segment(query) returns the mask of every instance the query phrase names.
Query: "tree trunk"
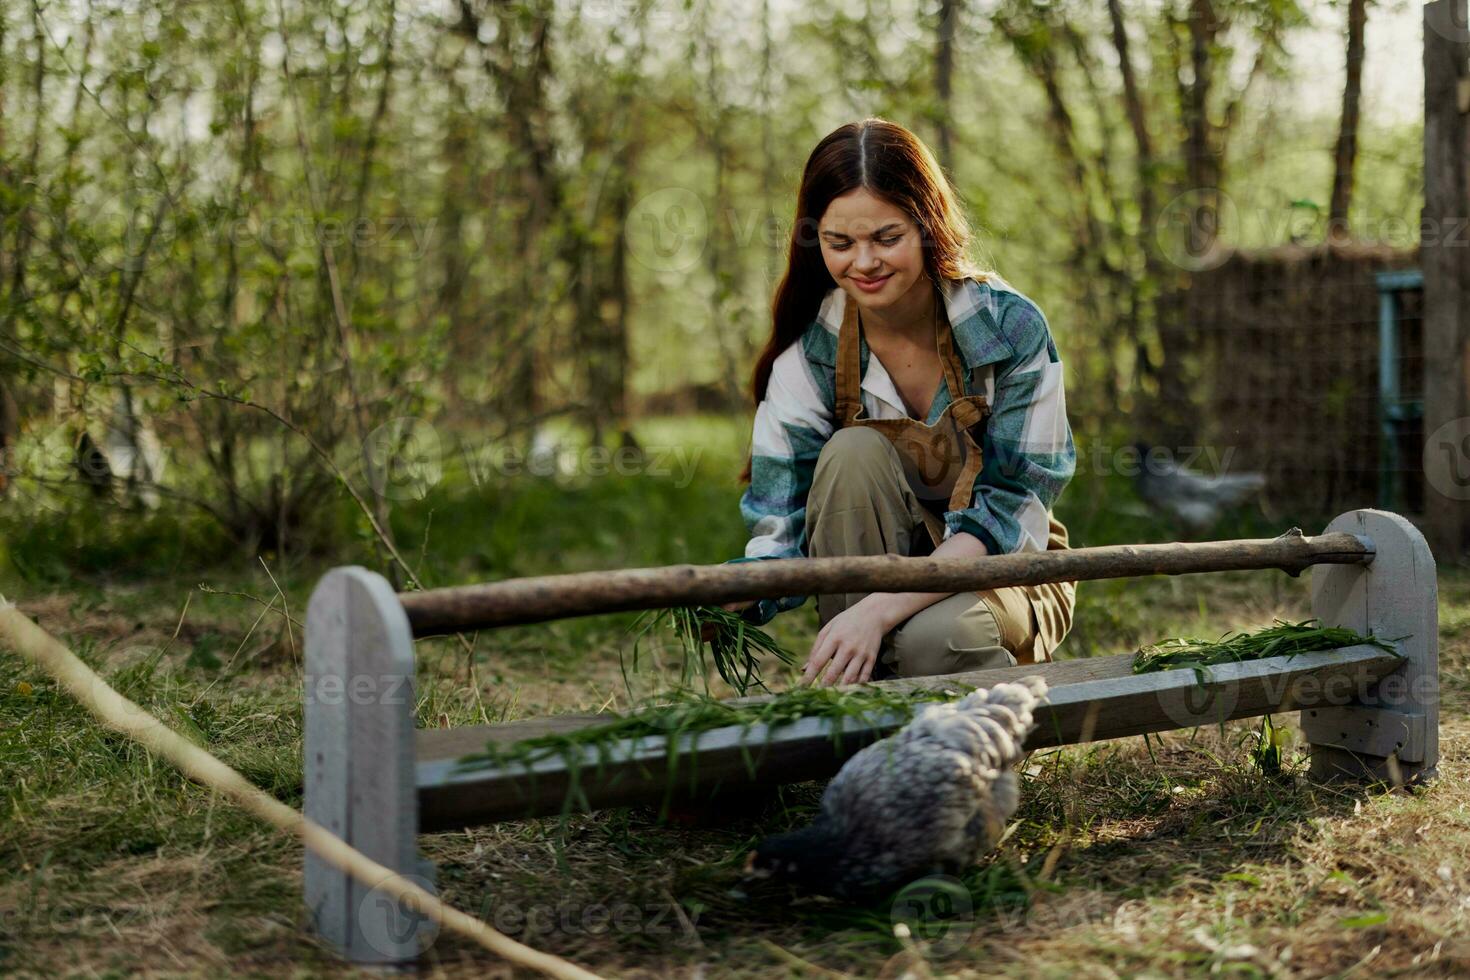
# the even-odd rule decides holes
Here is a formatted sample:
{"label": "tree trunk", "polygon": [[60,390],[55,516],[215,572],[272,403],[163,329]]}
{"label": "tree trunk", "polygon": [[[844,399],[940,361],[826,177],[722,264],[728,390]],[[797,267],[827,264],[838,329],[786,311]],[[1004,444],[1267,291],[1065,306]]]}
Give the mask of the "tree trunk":
{"label": "tree trunk", "polygon": [[1345,82],[1341,117],[1334,157],[1334,176],[1330,199],[1328,241],[1345,239],[1348,233],[1350,207],[1354,189],[1354,172],[1356,159],[1362,70],[1364,55],[1364,39],[1367,11],[1367,0],[1349,0]]}
{"label": "tree trunk", "polygon": [[[496,24],[494,44],[482,40],[480,6],[471,0],[459,0],[460,19],[454,28],[481,49],[484,68],[496,86],[510,143],[516,152],[511,167],[518,176],[526,211],[517,223],[515,253],[519,272],[498,349],[503,381],[495,400],[498,413],[510,422],[536,415],[540,410],[539,348],[554,317],[554,302],[545,273],[555,257],[567,260],[573,277],[578,269],[576,249],[560,229],[565,192],[557,167],[544,86],[552,71],[550,55],[551,5],[542,0],[524,4],[491,3],[490,8]],[[522,51],[530,54],[526,64],[517,63]]]}
{"label": "tree trunk", "polygon": [[1145,109],[1135,73],[1120,0],[1108,0],[1113,45],[1118,58],[1123,87],[1125,113],[1134,139],[1139,218],[1138,236],[1143,258],[1143,282],[1136,284],[1130,309],[1134,384],[1145,378],[1156,379],[1156,366],[1152,364],[1145,338],[1157,322],[1157,310],[1152,301],[1162,286],[1163,278],[1157,246],[1157,211],[1155,187],[1160,183]]}
{"label": "tree trunk", "polygon": [[936,31],[935,70],[935,92],[939,107],[936,123],[939,162],[944,170],[952,175],[953,163],[952,118],[952,88],[954,61],[954,38],[959,10],[960,0],[941,0]]}
{"label": "tree trunk", "polygon": [[[627,249],[623,238],[620,234],[615,241],[612,264],[609,298],[613,306],[613,316],[608,326],[608,382],[605,394],[608,417],[619,433],[619,445],[626,446],[635,444],[629,423],[627,398],[628,378],[631,366],[628,324],[630,301]],[[625,172],[620,175],[613,198],[612,215],[616,229],[625,227],[633,204],[631,176]],[[630,145],[624,161],[625,166],[632,167],[637,145]]]}
{"label": "tree trunk", "polygon": [[1470,359],[1464,322],[1470,302],[1470,255],[1454,234],[1470,204],[1470,189],[1467,185],[1467,124],[1459,104],[1461,87],[1470,82],[1470,45],[1461,39],[1467,13],[1467,0],[1437,0],[1424,6],[1424,56],[1425,97],[1424,154],[1425,198],[1422,227],[1437,231],[1420,245],[1424,278],[1425,448],[1425,482],[1426,536],[1439,561],[1458,561],[1464,554],[1470,523],[1466,444],[1470,439],[1470,399],[1467,395]]}
{"label": "tree trunk", "polygon": [[476,335],[480,327],[475,317],[466,315],[465,292],[470,279],[470,263],[467,244],[464,240],[464,218],[467,207],[473,207],[468,161],[472,123],[464,109],[464,92],[454,83],[452,70],[449,82],[452,98],[447,109],[442,152],[446,169],[439,217],[442,279],[438,303],[448,320],[447,340],[450,356],[445,383],[450,412],[458,414],[463,398],[461,379],[481,348],[483,342]]}
{"label": "tree trunk", "polygon": [[[775,112],[772,101],[771,84],[774,45],[770,20],[770,0],[761,0],[761,70],[758,84],[762,139],[761,164],[762,217],[766,221],[773,221],[775,217],[774,207],[777,163],[775,158],[773,121]],[[780,249],[774,246],[763,249],[767,257],[765,271],[766,280],[761,291],[762,296],[771,295],[782,273],[782,258]]]}
{"label": "tree trunk", "polygon": [[[750,338],[729,328],[728,319],[739,276],[737,252],[725,247],[725,236],[712,226],[703,253],[711,283],[709,310],[711,325],[722,360],[720,383],[729,406],[742,403],[742,365],[749,362]],[[699,13],[691,55],[702,54],[706,61],[703,81],[710,116],[700,128],[700,135],[712,158],[710,218],[721,214],[726,201],[726,178],[731,152],[727,139],[727,114],[723,97],[717,46],[708,21],[712,0],[699,0]]]}
{"label": "tree trunk", "polygon": [[[1186,255],[1195,258],[1206,256],[1216,247],[1219,230],[1220,169],[1208,109],[1214,69],[1213,49],[1218,26],[1211,0],[1192,0],[1187,25],[1189,71],[1185,73],[1174,16],[1167,9],[1164,15],[1174,78],[1178,86],[1186,189],[1191,195],[1185,246]],[[1162,443],[1175,446],[1196,442],[1197,419],[1192,402],[1193,379],[1191,358],[1198,348],[1184,315],[1186,282],[1177,277],[1160,301],[1159,339],[1162,358],[1158,396],[1151,415],[1156,438]]]}
{"label": "tree trunk", "polygon": [[10,476],[15,464],[14,454],[19,422],[19,411],[16,401],[4,376],[0,374],[0,498],[6,496],[9,488]]}

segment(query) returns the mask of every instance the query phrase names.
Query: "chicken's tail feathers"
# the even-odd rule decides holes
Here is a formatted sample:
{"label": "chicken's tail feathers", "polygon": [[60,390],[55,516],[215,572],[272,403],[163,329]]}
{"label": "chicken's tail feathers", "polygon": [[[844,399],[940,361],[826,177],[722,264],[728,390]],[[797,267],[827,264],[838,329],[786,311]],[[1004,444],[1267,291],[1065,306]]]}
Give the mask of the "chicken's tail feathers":
{"label": "chicken's tail feathers", "polygon": [[1026,724],[1030,722],[1030,717],[1036,706],[1045,701],[1049,686],[1042,675],[1028,675],[1017,680],[1000,683],[973,691],[960,702],[962,708],[977,708],[982,705],[994,706],[1007,708]]}
{"label": "chicken's tail feathers", "polygon": [[990,736],[983,752],[992,765],[1002,769],[1016,762],[1024,753],[1024,740],[1035,726],[1034,712],[1046,699],[1048,686],[1044,678],[1038,675],[1030,675],[1013,682],[1000,683],[987,688],[977,689],[960,702],[961,711],[973,718]]}

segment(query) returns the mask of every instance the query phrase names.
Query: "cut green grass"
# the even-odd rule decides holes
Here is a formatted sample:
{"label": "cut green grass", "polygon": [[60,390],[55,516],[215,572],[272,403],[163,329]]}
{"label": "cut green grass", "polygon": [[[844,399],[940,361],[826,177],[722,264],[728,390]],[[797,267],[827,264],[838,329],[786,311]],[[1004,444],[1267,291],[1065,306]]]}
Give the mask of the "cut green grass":
{"label": "cut green grass", "polygon": [[[465,770],[519,766],[530,767],[546,759],[560,758],[573,766],[585,758],[588,748],[594,751],[599,762],[609,761],[612,746],[635,738],[660,737],[668,740],[671,757],[682,738],[717,729],[734,727],[747,730],[761,724],[769,730],[807,718],[821,718],[836,722],[861,723],[891,714],[907,720],[921,704],[952,700],[973,689],[959,685],[953,689],[924,689],[900,692],[875,688],[845,689],[826,687],[802,687],[757,701],[733,701],[687,691],[676,691],[657,702],[623,714],[611,714],[609,722],[568,732],[551,733],[510,743],[491,743],[485,751],[461,758],[459,768]],[[833,740],[841,738],[842,725],[833,725]]]}
{"label": "cut green grass", "polygon": [[[639,665],[641,644],[653,633],[660,630],[672,633],[682,653],[680,683],[687,686],[696,675],[702,680],[705,692],[709,690],[708,662],[711,661],[720,677],[740,694],[745,695],[753,686],[768,691],[760,675],[761,655],[771,656],[788,665],[793,662],[792,656],[773,637],[738,614],[717,606],[692,606],[651,610],[640,615],[629,630],[632,635],[631,668],[636,671]],[[632,686],[627,676],[628,658],[623,658],[625,682],[631,691]],[[708,661],[703,654],[706,642],[710,648]],[[707,628],[710,635],[707,641],[703,635]]]}
{"label": "cut green grass", "polygon": [[[757,725],[764,726],[767,741],[778,727],[811,717],[832,721],[830,733],[835,752],[841,745],[846,732],[883,720],[898,726],[909,721],[921,704],[955,699],[973,688],[957,686],[953,689],[898,691],[876,689],[799,688],[759,700],[733,701],[682,690],[626,714],[612,714],[608,722],[566,732],[553,732],[509,743],[490,742],[483,751],[460,758],[456,769],[461,772],[488,770],[531,772],[538,763],[560,759],[570,777],[561,809],[563,823],[583,799],[580,774],[589,765],[599,771],[614,759],[616,747],[626,750],[638,739],[662,739],[664,744],[663,801],[659,813],[666,814],[685,772],[692,782],[698,774],[697,736],[710,731],[735,728],[747,732]],[[746,745],[742,750],[750,778],[756,777],[756,758]]]}
{"label": "cut green grass", "polygon": [[1277,620],[1273,626],[1246,632],[1226,632],[1220,639],[1212,641],[1194,637],[1170,638],[1139,648],[1133,663],[1133,673],[1178,669],[1203,670],[1211,666],[1335,649],[1355,645],[1371,645],[1392,653],[1398,652],[1391,643],[1371,636],[1364,636],[1350,629],[1324,626],[1315,618],[1296,623]]}

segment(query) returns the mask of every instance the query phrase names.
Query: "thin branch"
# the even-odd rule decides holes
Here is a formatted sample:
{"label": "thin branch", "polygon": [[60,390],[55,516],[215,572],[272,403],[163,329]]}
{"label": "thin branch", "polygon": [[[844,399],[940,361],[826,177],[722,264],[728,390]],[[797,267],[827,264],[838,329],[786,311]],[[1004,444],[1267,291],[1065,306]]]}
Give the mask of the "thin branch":
{"label": "thin branch", "polygon": [[[268,601],[252,594],[246,592],[216,589],[203,583],[199,583],[196,587],[198,591],[210,595],[216,595],[246,599],[273,608],[274,599]],[[304,630],[304,624],[291,617],[287,608],[282,614],[289,625],[293,625],[297,628]]]}
{"label": "thin branch", "polygon": [[294,660],[298,659],[294,638],[290,628],[291,618],[289,612],[289,600],[272,573],[263,556],[257,556],[260,563],[276,589],[277,593],[281,600],[288,624],[287,632],[288,640]]}

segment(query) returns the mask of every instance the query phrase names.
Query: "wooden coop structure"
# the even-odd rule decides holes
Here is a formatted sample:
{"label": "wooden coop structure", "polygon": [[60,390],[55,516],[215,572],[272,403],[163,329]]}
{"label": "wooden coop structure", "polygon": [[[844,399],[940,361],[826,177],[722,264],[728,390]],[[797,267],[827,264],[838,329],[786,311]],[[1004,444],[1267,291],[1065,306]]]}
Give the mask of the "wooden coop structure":
{"label": "wooden coop structure", "polygon": [[1182,303],[1182,329],[1191,352],[1188,385],[1199,426],[1193,438],[1214,449],[1232,472],[1260,471],[1267,477],[1263,506],[1276,519],[1309,524],[1347,508],[1375,506],[1418,517],[1425,507],[1421,456],[1425,373],[1422,288],[1416,252],[1366,245],[1291,247],[1238,252],[1221,266],[1195,274]]}
{"label": "wooden coop structure", "polygon": [[[1383,640],[1392,650],[1369,643],[1192,669],[1135,674],[1133,653],[870,683],[880,689],[984,687],[1034,674],[1050,688],[1025,745],[1032,750],[1207,725],[1279,712],[1299,712],[1315,780],[1372,779],[1399,785],[1433,777],[1438,761],[1438,620],[1436,564],[1422,535],[1400,515],[1362,509],[1340,515],[1315,537],[1294,529],[1274,539],[1095,547],[966,559],[923,557],[799,558],[765,562],[579,573],[396,594],[384,578],[358,566],[332,569],[316,586],[306,612],[304,814],[377,863],[432,890],[436,870],[419,855],[418,834],[557,813],[653,803],[669,798],[670,751],[685,757],[676,791],[681,799],[712,799],[757,785],[827,778],[861,747],[889,734],[906,721],[892,713],[839,721],[810,716],[777,725],[728,726],[685,736],[624,738],[601,754],[588,745],[577,760],[550,758],[494,769],[465,764],[488,745],[597,725],[609,716],[578,714],[457,728],[416,727],[415,638],[605,612],[719,602],[800,592],[972,590],[1005,585],[1248,569],[1278,569],[1297,575],[1310,568],[1313,615],[1323,623]],[[308,850],[303,887],[314,928],[330,946],[357,963],[398,964],[414,960],[436,938],[434,924],[369,882],[359,881]]]}

